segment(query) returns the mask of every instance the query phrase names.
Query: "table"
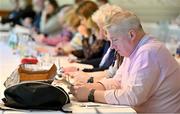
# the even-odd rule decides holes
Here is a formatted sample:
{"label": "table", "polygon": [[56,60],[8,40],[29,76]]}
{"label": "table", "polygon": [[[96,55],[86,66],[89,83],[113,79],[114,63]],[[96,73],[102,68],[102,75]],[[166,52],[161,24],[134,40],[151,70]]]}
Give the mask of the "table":
{"label": "table", "polygon": [[[68,109],[72,111],[73,113],[74,114],[98,114],[97,112],[105,114],[122,114],[120,113],[125,114],[136,114],[136,113],[132,108],[125,106],[118,106],[106,105],[102,106],[104,105],[93,107],[86,107],[82,106],[84,107],[78,106],[77,104],[71,103],[73,104],[66,105],[64,109],[66,110]],[[59,111],[4,111],[3,114],[30,114],[28,113],[35,114],[50,114],[48,113],[53,114],[64,114],[63,112]],[[93,103],[97,105],[99,103]],[[88,104],[87,103],[84,103],[84,104]],[[88,103],[89,104],[90,104],[92,103]],[[68,107],[70,108],[65,108]]]}
{"label": "table", "polygon": [[[98,109],[98,110],[100,113],[101,114],[101,113],[106,114],[122,114],[120,113],[125,114],[134,114],[136,113],[132,111],[135,111],[130,108],[129,109],[127,108],[122,108],[118,107],[120,108],[107,109],[107,107],[105,108],[101,107],[103,108],[97,108],[97,109],[91,108],[83,108],[85,109],[80,108],[76,108],[73,110],[73,114],[99,114],[95,111]],[[63,112],[57,111],[6,111],[1,114],[30,114],[28,113],[35,114],[64,114]]]}
{"label": "table", "polygon": [[[103,113],[106,114],[121,114],[119,113],[125,114],[123,113],[130,114],[136,114],[136,112],[131,107],[127,106],[121,106],[107,105],[95,103],[91,103],[87,102],[88,103],[82,103],[74,101],[72,101],[72,103],[65,106],[64,105],[64,109],[72,110],[73,114],[97,114],[97,112]],[[3,92],[5,88],[3,85],[3,83],[6,79],[11,73],[17,67],[20,62],[20,57],[16,55],[13,55],[12,50],[4,43],[0,42],[0,60],[1,58],[0,65],[0,98],[2,98],[4,97]],[[4,111],[0,110],[0,114],[37,114],[64,114],[63,112],[59,111],[24,111],[20,110],[16,111],[7,111],[9,110]],[[66,62],[65,57],[60,58],[63,59],[60,61]],[[63,64],[69,65],[65,63]],[[81,67],[83,67],[82,64]],[[86,65],[85,67],[87,67]],[[70,65],[70,62],[69,64]]]}
{"label": "table", "polygon": [[1,84],[3,84],[7,77],[8,76],[10,75],[15,68],[17,68],[20,62],[20,60],[18,56],[12,54],[12,50],[5,44],[1,42],[0,43],[0,48],[1,46],[0,51],[0,85],[1,83],[0,89],[1,93],[0,91],[0,98],[2,98],[3,94],[3,92],[2,91],[6,88]]}

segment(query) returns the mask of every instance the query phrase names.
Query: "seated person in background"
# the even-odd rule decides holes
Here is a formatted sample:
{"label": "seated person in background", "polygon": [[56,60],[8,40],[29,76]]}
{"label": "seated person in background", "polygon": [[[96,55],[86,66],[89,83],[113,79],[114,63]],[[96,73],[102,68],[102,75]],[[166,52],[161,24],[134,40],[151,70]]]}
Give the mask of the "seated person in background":
{"label": "seated person in background", "polygon": [[13,5],[11,6],[13,6],[12,10],[8,16],[6,17],[2,17],[1,22],[3,24],[12,22],[15,26],[15,24],[20,24],[20,19],[14,19],[20,15],[20,13],[19,0],[11,0],[11,2]]}
{"label": "seated person in background", "polygon": [[[40,35],[34,35],[35,40],[38,42],[53,46],[55,46],[59,43],[65,43],[70,41],[73,36],[72,29],[71,30],[70,26],[74,28],[74,26],[75,26],[79,25],[79,21],[73,21],[68,25],[67,24],[68,19],[72,11],[70,11],[74,9],[73,8],[71,5],[67,5],[65,6],[64,6],[61,10],[58,15],[59,15],[59,23],[61,23],[62,29],[59,34],[52,36],[46,36],[42,34]],[[77,18],[73,20],[77,20],[77,19],[79,20],[79,18]],[[77,22],[78,23],[73,23],[73,22]]]}
{"label": "seated person in background", "polygon": [[130,106],[135,109],[139,113],[159,113],[157,112],[166,113],[180,113],[180,82],[179,84],[180,76],[180,66],[164,45],[153,37],[145,33],[138,17],[134,13],[127,11],[117,13],[107,20],[106,25],[103,27],[106,29],[107,35],[111,42],[111,47],[124,57],[123,63],[121,65],[113,78],[105,79],[101,80],[97,83],[89,84],[78,84],[70,87],[72,93],[77,99],[79,101],[87,101],[104,103],[120,105],[126,105]]}
{"label": "seated person in background", "polygon": [[64,18],[65,22],[65,26],[66,26],[68,30],[70,30],[73,34],[72,40],[69,42],[63,43],[59,42],[56,46],[54,50],[57,55],[67,55],[71,53],[73,52],[71,51],[78,50],[82,50],[82,36],[78,31],[77,33],[78,29],[79,25],[80,25],[80,21],[79,17],[76,13],[76,8],[72,8],[74,9],[70,10]]}
{"label": "seated person in background", "polygon": [[45,8],[44,9],[42,13],[42,14],[40,22],[40,32],[47,35],[53,35],[58,33],[62,28],[61,24],[59,22],[58,13],[60,10],[58,3],[57,4],[56,0],[46,0],[44,3]]}
{"label": "seated person in background", "polygon": [[44,1],[46,0],[34,0],[32,1],[33,5],[33,10],[35,11],[35,15],[34,20],[32,26],[32,32],[39,33],[40,31],[40,23],[42,12],[44,8]]}
{"label": "seated person in background", "polygon": [[[90,18],[89,20],[90,17],[93,13],[95,11],[99,8],[97,6],[94,2],[88,1],[85,2],[81,2],[77,8],[75,12],[76,12],[78,17],[80,17],[80,15],[79,11],[81,11],[81,14],[83,11],[83,14],[81,15],[81,17],[85,17],[84,16],[82,16],[83,15],[86,15],[86,18],[84,18],[84,20],[81,19],[81,25],[77,28],[79,29],[77,29],[80,34],[81,34],[82,38],[79,40],[73,38],[72,41],[82,45],[81,48],[81,52],[83,53],[82,49],[83,45],[83,42],[88,41],[88,45],[89,43],[92,44],[93,44],[96,38],[95,39],[95,35],[93,35],[93,33],[92,29],[97,29],[97,27],[91,20]],[[63,51],[64,51],[65,54],[68,54],[73,52],[74,51],[76,50],[72,50],[66,51],[66,49],[63,49],[67,47],[58,47],[60,52]],[[88,54],[84,55],[88,58]],[[74,43],[72,43],[70,44],[74,45]],[[90,56],[92,55],[91,53]],[[77,56],[79,56],[78,54]],[[87,7],[89,8],[86,8]],[[88,39],[85,39],[86,38]]]}
{"label": "seated person in background", "polygon": [[[97,10],[97,6],[94,2],[90,1],[80,2],[79,6],[76,11],[79,16],[80,18],[81,16],[81,24],[78,28],[78,31],[83,35],[82,42],[81,40],[83,49],[82,51],[71,50],[73,51],[70,52],[76,56],[81,57],[78,55],[80,51],[81,52],[84,57],[84,59],[79,59],[78,62],[81,63],[90,64],[97,68],[95,69],[83,69],[83,71],[88,71],[86,72],[101,70],[107,69],[111,64],[113,60],[114,56],[114,51],[112,51],[112,53],[109,59],[105,62],[102,64],[100,64],[101,61],[103,56],[107,51],[110,45],[110,43],[104,39],[105,38],[99,39],[97,36],[98,28],[96,24],[91,20],[91,15]],[[65,49],[67,46],[59,49],[59,51],[66,53]],[[96,36],[93,34],[96,33]],[[74,39],[73,40],[74,42]]]}
{"label": "seated person in background", "polygon": [[33,11],[32,6],[31,4],[27,4],[29,3],[25,0],[12,0],[12,3],[14,7],[12,11],[7,17],[3,17],[1,20],[2,25],[3,24],[8,23],[12,23],[14,25],[19,24],[17,25],[22,25],[29,28],[31,27],[35,16],[35,12]]}
{"label": "seated person in background", "polygon": [[[107,51],[110,45],[110,43],[104,38],[99,38],[98,34],[99,30],[96,24],[92,21],[91,17],[94,12],[98,9],[98,7],[94,2],[90,1],[85,1],[80,3],[78,8],[77,9],[77,13],[81,19],[81,24],[79,28],[78,27],[79,32],[83,35],[82,46],[83,44],[83,51],[84,59],[79,59],[79,63],[91,64],[92,65],[96,68],[98,68],[103,56]],[[113,57],[113,53],[112,52],[112,56],[109,60],[108,64],[103,64],[105,65],[99,66],[103,69],[107,69],[111,64],[114,56]],[[72,52],[76,57],[75,52],[76,51]],[[99,68],[98,70],[100,70]]]}

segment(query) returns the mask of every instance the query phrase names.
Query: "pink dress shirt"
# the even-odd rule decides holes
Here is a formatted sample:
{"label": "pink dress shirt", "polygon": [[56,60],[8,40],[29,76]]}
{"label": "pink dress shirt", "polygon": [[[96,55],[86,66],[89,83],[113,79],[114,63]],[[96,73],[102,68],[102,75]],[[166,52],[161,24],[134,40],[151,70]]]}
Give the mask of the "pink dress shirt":
{"label": "pink dress shirt", "polygon": [[138,112],[180,112],[180,66],[173,57],[163,44],[152,37],[146,34],[136,47],[130,57],[125,57],[123,63],[117,71],[114,77],[109,79],[104,79],[100,81],[106,89],[105,94],[105,99],[108,104],[112,104],[127,105],[132,107]]}

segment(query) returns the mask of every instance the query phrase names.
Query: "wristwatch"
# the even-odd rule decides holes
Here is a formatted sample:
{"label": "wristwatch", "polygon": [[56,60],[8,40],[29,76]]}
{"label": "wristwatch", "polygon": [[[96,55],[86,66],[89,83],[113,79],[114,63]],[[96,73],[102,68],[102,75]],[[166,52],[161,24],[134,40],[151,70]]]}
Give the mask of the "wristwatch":
{"label": "wristwatch", "polygon": [[87,81],[87,83],[93,83],[94,81],[94,77],[90,77]]}
{"label": "wristwatch", "polygon": [[90,102],[94,102],[94,95],[95,89],[91,89],[88,96],[88,101]]}

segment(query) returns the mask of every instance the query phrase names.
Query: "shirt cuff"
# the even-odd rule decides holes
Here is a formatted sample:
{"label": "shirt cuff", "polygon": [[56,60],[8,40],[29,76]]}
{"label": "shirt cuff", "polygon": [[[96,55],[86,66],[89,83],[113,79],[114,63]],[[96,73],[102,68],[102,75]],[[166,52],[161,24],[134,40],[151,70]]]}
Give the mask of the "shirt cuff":
{"label": "shirt cuff", "polygon": [[117,90],[106,90],[104,96],[106,103],[111,104],[119,104],[119,102],[115,94],[115,91]]}

